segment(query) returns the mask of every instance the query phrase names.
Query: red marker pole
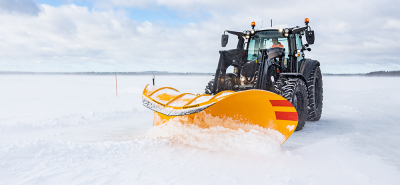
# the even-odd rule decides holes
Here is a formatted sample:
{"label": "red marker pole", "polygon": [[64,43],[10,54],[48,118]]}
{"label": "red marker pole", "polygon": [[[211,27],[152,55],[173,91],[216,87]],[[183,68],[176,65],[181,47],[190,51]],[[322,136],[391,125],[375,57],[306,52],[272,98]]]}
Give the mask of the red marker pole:
{"label": "red marker pole", "polygon": [[116,98],[118,93],[117,92],[117,76],[115,72],[116,84]]}

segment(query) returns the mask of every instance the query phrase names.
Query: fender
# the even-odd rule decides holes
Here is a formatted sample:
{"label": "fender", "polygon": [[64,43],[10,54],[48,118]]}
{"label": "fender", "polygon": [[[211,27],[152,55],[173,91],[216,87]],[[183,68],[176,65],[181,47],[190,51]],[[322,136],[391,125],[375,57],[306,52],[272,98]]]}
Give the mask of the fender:
{"label": "fender", "polygon": [[311,73],[315,66],[320,66],[320,64],[317,60],[305,59],[302,63],[299,70],[299,74],[300,72],[304,78],[307,79],[309,78]]}
{"label": "fender", "polygon": [[280,76],[283,76],[295,78],[299,78],[304,81],[304,82],[307,86],[307,82],[305,77],[300,73],[280,73]]}

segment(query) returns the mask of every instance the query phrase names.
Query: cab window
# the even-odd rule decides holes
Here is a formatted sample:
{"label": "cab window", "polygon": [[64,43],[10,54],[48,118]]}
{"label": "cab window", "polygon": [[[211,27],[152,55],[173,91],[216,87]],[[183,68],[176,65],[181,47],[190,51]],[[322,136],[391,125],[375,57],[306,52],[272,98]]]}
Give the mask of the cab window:
{"label": "cab window", "polygon": [[251,37],[249,42],[248,45],[248,60],[251,61],[257,60],[259,53],[260,55],[259,50],[262,49],[268,49],[274,46],[273,39],[277,39],[277,42],[285,48],[285,57],[287,60],[289,53],[288,42],[287,38],[283,36],[281,32],[274,30],[268,30],[266,31],[258,32],[253,36]]}

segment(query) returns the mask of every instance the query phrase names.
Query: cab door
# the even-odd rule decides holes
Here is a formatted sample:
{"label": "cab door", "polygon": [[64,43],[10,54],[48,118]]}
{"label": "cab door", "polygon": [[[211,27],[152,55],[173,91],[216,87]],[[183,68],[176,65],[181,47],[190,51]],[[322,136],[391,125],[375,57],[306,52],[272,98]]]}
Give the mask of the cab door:
{"label": "cab door", "polygon": [[296,73],[298,71],[297,62],[297,57],[295,55],[297,50],[296,41],[296,34],[290,34],[288,39],[289,43],[289,59],[288,68],[289,72],[294,73]]}
{"label": "cab door", "polygon": [[304,58],[304,52],[302,50],[303,47],[302,42],[301,35],[299,34],[295,34],[295,45],[296,51],[295,49],[294,53],[299,54],[301,55],[295,58],[297,58],[297,71],[299,71],[299,67],[300,67],[302,62]]}

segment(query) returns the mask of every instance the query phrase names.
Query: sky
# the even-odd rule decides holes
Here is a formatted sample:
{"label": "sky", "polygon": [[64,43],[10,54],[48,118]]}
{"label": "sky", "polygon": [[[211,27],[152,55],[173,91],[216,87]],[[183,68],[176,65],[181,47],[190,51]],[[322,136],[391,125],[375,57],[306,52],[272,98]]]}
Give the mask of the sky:
{"label": "sky", "polygon": [[372,1],[368,0],[353,0],[321,1],[315,0],[291,1],[249,0],[245,2],[236,0],[193,0],[189,1],[181,0],[58,0],[0,0],[0,71],[61,72],[128,72],[151,71],[188,72],[214,73],[216,69],[219,57],[219,51],[236,48],[237,39],[232,35],[226,48],[221,48],[220,39],[224,30],[242,31],[251,29],[250,25],[252,21],[256,22],[256,29],[269,26],[271,18],[275,26],[303,26],[305,17],[310,19],[310,26],[315,32],[316,39],[311,52],[306,51],[306,57],[320,61],[322,73],[364,73],[383,70],[400,70],[400,2],[393,0]]}

